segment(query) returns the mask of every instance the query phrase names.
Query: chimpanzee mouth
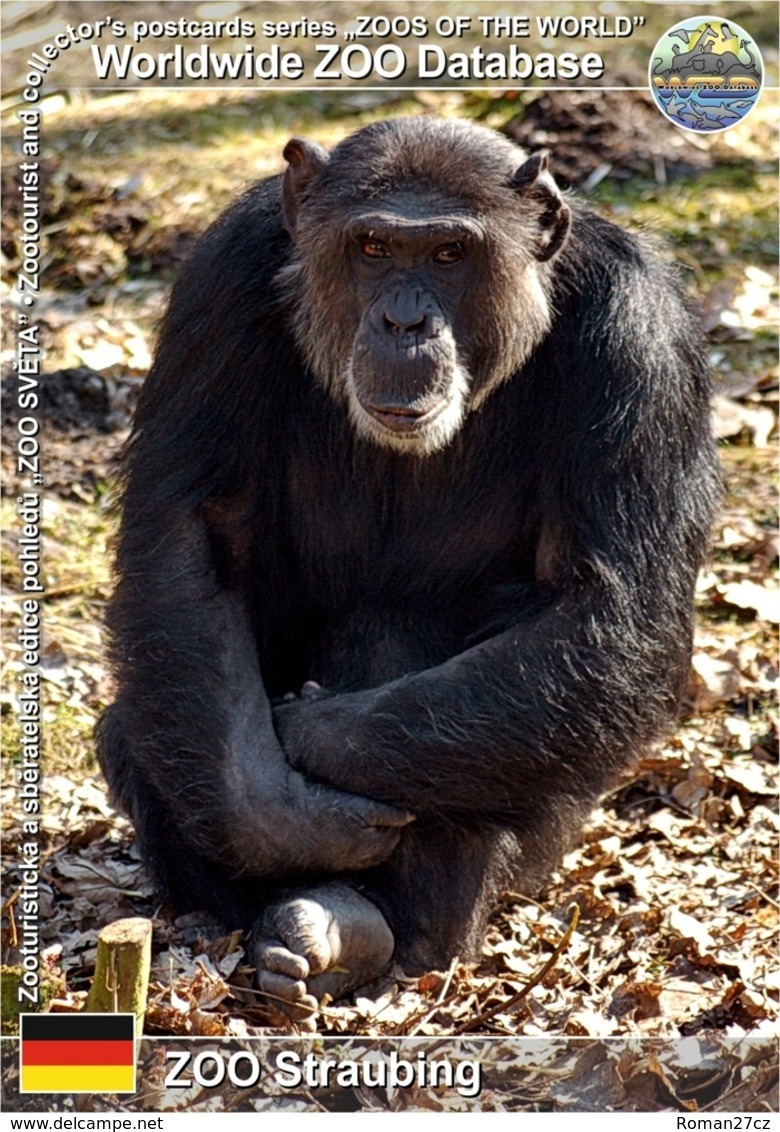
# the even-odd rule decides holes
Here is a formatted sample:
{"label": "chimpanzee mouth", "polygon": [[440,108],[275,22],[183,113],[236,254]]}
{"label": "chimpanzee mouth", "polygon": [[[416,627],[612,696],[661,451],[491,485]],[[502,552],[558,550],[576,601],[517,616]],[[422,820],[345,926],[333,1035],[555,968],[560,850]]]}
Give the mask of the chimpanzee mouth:
{"label": "chimpanzee mouth", "polygon": [[457,361],[443,381],[411,401],[389,395],[372,397],[368,390],[360,389],[351,358],[343,379],[351,423],[358,435],[377,445],[416,455],[425,456],[442,449],[451,441],[462,425],[465,414],[469,383],[468,374]]}
{"label": "chimpanzee mouth", "polygon": [[360,436],[377,445],[418,456],[426,456],[441,450],[450,443],[461,427],[465,413],[465,399],[456,393],[437,402],[422,414],[411,415],[379,409],[375,405],[372,411],[363,406],[356,398],[352,398],[349,408],[352,425]]}
{"label": "chimpanzee mouth", "polygon": [[412,436],[424,430],[438,418],[451,405],[451,399],[443,398],[428,407],[421,409],[399,404],[382,406],[378,405],[365,405],[362,401],[361,406],[375,421],[395,434]]}

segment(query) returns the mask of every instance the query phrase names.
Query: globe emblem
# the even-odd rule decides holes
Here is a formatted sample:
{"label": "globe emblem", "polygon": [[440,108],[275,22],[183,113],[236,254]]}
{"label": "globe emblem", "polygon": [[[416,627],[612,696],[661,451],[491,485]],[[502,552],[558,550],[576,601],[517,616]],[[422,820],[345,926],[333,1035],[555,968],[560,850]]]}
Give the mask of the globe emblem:
{"label": "globe emblem", "polygon": [[757,104],[763,79],[763,68],[760,53],[753,38],[733,21],[711,16],[698,16],[681,21],[663,35],[654,48],[649,66],[649,83],[654,100],[665,117],[681,128],[697,132],[723,131],[740,122]]}

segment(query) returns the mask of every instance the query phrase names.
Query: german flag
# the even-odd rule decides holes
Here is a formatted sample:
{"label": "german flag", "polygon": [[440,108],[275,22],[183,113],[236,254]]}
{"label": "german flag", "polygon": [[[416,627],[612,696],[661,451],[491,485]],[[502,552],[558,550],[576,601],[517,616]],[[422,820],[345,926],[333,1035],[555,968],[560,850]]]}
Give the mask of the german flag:
{"label": "german flag", "polygon": [[20,1016],[21,1026],[20,1057],[20,1092],[27,1093],[53,1092],[58,1093],[122,1093],[135,1091],[135,1057],[134,1032],[135,1016],[131,1014],[25,1014]]}

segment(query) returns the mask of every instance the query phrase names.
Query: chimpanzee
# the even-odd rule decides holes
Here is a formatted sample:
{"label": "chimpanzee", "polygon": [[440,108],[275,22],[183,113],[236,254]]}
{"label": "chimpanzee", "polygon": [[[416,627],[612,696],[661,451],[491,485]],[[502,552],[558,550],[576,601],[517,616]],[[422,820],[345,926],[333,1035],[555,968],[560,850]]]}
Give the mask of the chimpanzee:
{"label": "chimpanzee", "polygon": [[671,269],[638,240],[558,191],[542,154],[529,155],[492,131],[460,121],[418,117],[370,124],[328,152],[302,139],[286,144],[286,173],[257,183],[208,230],[174,290],[127,451],[117,590],[108,612],[118,696],[99,727],[100,758],[115,797],[135,822],[142,850],[162,890],[180,907],[206,907],[231,925],[253,925],[259,985],[294,1006],[353,989],[380,973],[392,955],[410,972],[474,956],[489,907],[503,887],[538,883],[618,771],[663,733],[674,716],[689,662],[692,595],[717,491],[705,371],[694,326]]}

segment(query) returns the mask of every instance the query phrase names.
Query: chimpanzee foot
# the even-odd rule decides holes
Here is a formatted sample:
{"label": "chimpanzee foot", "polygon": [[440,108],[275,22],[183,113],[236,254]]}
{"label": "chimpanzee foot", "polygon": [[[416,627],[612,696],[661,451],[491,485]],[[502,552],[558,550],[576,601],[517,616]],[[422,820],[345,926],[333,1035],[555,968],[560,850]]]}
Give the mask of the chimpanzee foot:
{"label": "chimpanzee foot", "polygon": [[292,1017],[304,1023],[325,995],[335,999],[378,976],[391,958],[394,947],[393,935],[378,908],[366,898],[345,884],[335,882],[294,893],[268,907],[254,925],[258,988],[284,1001],[278,1004]]}

